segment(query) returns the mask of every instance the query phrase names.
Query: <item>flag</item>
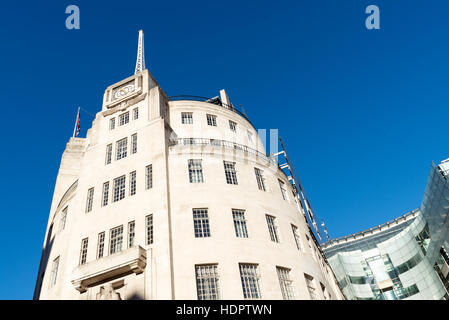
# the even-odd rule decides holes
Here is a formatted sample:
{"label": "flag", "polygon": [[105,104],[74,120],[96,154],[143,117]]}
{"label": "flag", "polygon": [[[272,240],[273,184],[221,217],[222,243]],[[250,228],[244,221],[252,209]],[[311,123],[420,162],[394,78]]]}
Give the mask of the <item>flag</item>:
{"label": "flag", "polygon": [[75,123],[75,125],[73,133],[73,137],[77,136],[79,134],[80,128],[80,108],[78,108],[78,111]]}
{"label": "flag", "polygon": [[78,109],[77,123],[76,128],[76,133],[75,135],[76,137],[79,133],[80,129],[80,113]]}

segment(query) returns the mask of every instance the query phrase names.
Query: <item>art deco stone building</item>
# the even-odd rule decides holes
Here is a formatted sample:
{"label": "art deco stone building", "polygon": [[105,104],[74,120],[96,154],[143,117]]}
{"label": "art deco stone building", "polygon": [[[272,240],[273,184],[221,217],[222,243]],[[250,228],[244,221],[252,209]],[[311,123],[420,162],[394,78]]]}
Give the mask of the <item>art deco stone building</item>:
{"label": "art deco stone building", "polygon": [[347,299],[362,300],[430,300],[448,299],[449,279],[449,183],[448,179],[449,159],[437,166],[432,164],[421,207],[394,220],[358,233],[335,239],[323,244],[323,249]]}
{"label": "art deco stone building", "polygon": [[256,129],[246,117],[235,109],[225,91],[220,91],[220,96],[206,101],[176,100],[167,95],[144,66],[142,33],[140,36],[136,74],[108,87],[104,94],[103,104],[85,138],[71,137],[63,153],[54,191],[35,292],[35,299],[343,299],[342,294],[305,218],[305,213],[291,184],[273,157],[268,156]]}

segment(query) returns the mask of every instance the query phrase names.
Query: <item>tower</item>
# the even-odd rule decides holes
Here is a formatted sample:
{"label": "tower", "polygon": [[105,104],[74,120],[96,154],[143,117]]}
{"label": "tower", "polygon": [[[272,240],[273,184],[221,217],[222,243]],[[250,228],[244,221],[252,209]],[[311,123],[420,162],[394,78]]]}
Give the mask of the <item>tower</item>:
{"label": "tower", "polygon": [[275,160],[267,156],[264,146],[254,126],[246,116],[234,108],[229,97],[223,89],[216,98],[168,97],[144,65],[143,31],[140,31],[135,74],[106,88],[102,108],[97,114],[85,138],[70,138],[63,154],[55,186],[34,298],[43,299],[239,299],[251,298],[272,299],[342,299],[341,295],[331,271],[310,230],[293,188]]}

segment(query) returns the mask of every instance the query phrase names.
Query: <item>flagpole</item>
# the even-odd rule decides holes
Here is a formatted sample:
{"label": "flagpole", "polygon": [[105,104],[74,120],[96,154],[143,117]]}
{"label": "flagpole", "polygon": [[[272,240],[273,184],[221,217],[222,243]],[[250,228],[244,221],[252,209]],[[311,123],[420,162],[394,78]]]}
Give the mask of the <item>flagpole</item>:
{"label": "flagpole", "polygon": [[77,127],[78,119],[79,117],[80,107],[78,107],[77,117],[76,117],[74,129],[72,137],[74,138],[75,136],[76,131]]}

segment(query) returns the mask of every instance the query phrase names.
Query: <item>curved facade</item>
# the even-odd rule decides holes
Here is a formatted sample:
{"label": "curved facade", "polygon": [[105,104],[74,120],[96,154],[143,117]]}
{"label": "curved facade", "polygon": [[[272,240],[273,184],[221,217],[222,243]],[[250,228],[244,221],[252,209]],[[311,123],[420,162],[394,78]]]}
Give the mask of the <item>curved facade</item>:
{"label": "curved facade", "polygon": [[34,299],[343,299],[332,272],[311,233],[301,207],[289,181],[274,159],[267,157],[263,143],[252,123],[234,109],[223,89],[219,97],[208,101],[170,100],[146,69],[107,88],[104,95],[102,110],[96,116],[85,138],[71,138],[63,154],[55,188]]}
{"label": "curved facade", "polygon": [[445,161],[438,167],[432,164],[423,200],[421,207],[398,218],[367,230],[333,240],[323,244],[323,249],[347,299],[364,300],[433,300],[448,299],[449,277],[448,232],[449,184],[447,177],[449,162]]}

